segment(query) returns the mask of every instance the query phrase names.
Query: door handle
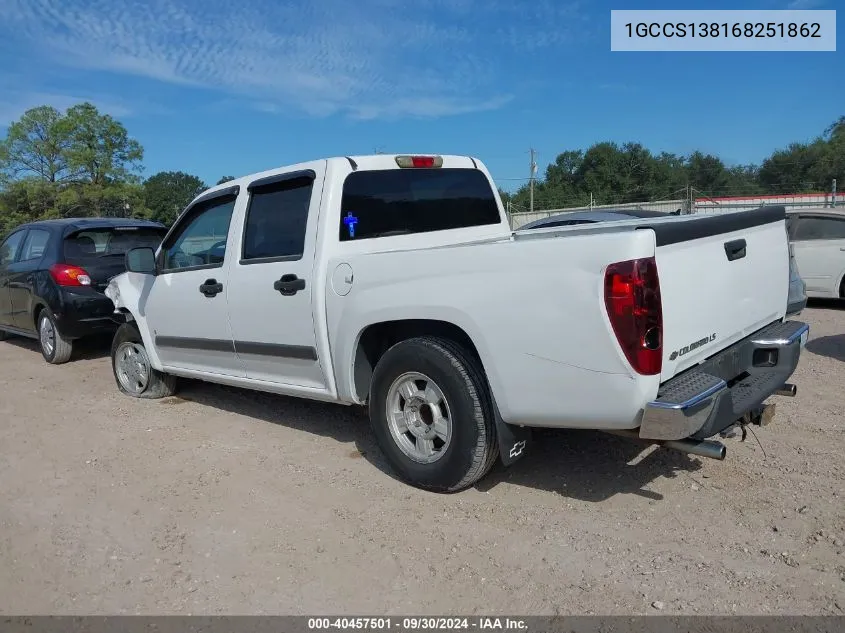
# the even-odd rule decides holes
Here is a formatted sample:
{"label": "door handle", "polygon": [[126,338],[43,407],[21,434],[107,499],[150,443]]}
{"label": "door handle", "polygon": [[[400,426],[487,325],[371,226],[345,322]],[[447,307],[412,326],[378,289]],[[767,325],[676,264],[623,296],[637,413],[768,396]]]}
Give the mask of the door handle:
{"label": "door handle", "polygon": [[207,279],[204,284],[200,285],[199,288],[200,292],[206,297],[211,298],[215,296],[219,293],[223,291],[223,285],[215,280],[217,279]]}
{"label": "door handle", "polygon": [[285,274],[278,280],[273,285],[274,290],[279,291],[284,296],[290,296],[294,295],[299,291],[305,289],[306,285],[305,279],[298,278],[296,274]]}
{"label": "door handle", "polygon": [[840,250],[841,251],[845,251],[845,247],[840,247],[839,251]]}
{"label": "door handle", "polygon": [[729,241],[724,244],[725,253],[729,261],[732,261],[746,257],[746,243],[745,239],[739,239],[737,240]]}

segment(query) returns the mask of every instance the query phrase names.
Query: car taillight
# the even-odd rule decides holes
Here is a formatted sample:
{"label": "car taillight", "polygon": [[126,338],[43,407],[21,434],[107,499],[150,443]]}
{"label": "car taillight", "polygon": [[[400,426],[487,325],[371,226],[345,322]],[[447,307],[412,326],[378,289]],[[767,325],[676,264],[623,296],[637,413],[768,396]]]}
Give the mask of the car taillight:
{"label": "car taillight", "polygon": [[608,266],[605,273],[604,295],[606,309],[615,335],[627,359],[637,373],[644,375],[660,374],[662,366],[662,306],[656,260],[652,257],[615,263]]}
{"label": "car taillight", "polygon": [[49,272],[56,283],[60,286],[91,286],[91,279],[87,272],[82,268],[77,266],[66,264],[56,264],[50,267]]}

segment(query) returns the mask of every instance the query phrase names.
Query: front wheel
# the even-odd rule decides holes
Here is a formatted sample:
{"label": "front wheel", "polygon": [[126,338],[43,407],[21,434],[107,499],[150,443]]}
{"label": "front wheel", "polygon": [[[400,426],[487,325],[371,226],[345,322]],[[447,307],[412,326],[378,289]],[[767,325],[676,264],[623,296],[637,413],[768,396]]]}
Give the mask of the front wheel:
{"label": "front wheel", "polygon": [[176,377],[159,371],[153,368],[139,331],[136,325],[132,322],[122,324],[115,334],[112,344],[111,353],[113,373],[118,387],[122,393],[138,398],[156,399],[173,395],[176,385]]}
{"label": "front wheel", "polygon": [[477,361],[462,347],[450,340],[427,336],[405,340],[391,347],[378,362],[373,374],[369,406],[371,422],[380,447],[393,467],[404,480],[420,488],[440,492],[455,492],[473,485],[490,470],[498,454],[491,400],[486,379]]}

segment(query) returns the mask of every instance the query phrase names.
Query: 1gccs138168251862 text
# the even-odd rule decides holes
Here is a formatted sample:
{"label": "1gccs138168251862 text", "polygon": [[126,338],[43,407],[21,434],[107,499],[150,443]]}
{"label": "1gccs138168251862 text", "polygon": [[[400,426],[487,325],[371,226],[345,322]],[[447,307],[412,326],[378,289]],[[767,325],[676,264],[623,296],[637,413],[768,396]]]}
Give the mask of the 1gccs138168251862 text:
{"label": "1gccs138168251862 text", "polygon": [[611,51],[631,51],[675,52],[688,51],[715,52],[719,51],[742,52],[787,51],[836,52],[836,10],[612,10],[611,15]]}

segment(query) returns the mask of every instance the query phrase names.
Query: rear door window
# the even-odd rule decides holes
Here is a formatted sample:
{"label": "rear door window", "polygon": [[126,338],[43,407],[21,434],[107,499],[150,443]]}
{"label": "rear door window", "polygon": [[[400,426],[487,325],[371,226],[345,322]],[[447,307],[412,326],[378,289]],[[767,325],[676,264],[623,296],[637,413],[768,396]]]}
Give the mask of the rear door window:
{"label": "rear door window", "polygon": [[475,169],[438,168],[434,169],[397,169],[353,172],[345,180],[342,199],[339,239],[345,241],[499,224],[501,219],[493,189],[483,172]]}
{"label": "rear door window", "polygon": [[30,229],[25,239],[19,261],[25,261],[38,260],[42,258],[46,249],[50,236],[49,231],[41,229]]}
{"label": "rear door window", "polygon": [[247,211],[242,260],[285,259],[293,261],[301,258],[303,254],[309,209],[314,181],[312,177],[302,177],[251,189],[249,206]]}

